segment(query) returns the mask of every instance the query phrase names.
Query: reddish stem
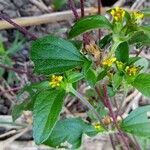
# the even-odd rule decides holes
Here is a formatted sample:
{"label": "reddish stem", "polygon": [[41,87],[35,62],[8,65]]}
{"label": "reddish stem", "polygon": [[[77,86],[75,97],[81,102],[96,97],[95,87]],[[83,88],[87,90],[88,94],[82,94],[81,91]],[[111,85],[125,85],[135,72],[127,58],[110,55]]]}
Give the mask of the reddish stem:
{"label": "reddish stem", "polygon": [[[98,0],[98,14],[101,15],[101,9],[102,5],[101,0]],[[98,33],[98,37],[100,41],[101,38],[101,30],[99,28]]]}
{"label": "reddish stem", "polygon": [[108,108],[111,115],[114,123],[123,141],[127,149],[130,150],[129,146],[125,138],[123,133],[120,129],[117,123],[117,117],[113,111],[111,102],[110,101],[108,97],[108,94],[106,85],[103,85],[104,96],[105,100],[107,103]]}
{"label": "reddish stem", "polygon": [[106,108],[107,106],[106,102],[104,98],[101,94],[99,89],[96,85],[95,89],[99,97],[103,102],[103,103]]}
{"label": "reddish stem", "polygon": [[80,0],[81,13],[81,17],[84,17],[85,16],[84,9],[84,0]]}
{"label": "reddish stem", "polygon": [[23,27],[22,27],[13,21],[7,16],[1,13],[0,14],[0,18],[6,21],[15,27],[21,32],[26,35],[29,35],[30,36],[32,40],[36,40],[38,38],[33,34],[31,33]]}
{"label": "reddish stem", "polygon": [[80,20],[78,19],[80,18],[77,11],[73,0],[68,0],[68,4],[73,13],[76,20]]}
{"label": "reddish stem", "polygon": [[101,14],[101,6],[102,8],[101,0],[98,0],[98,14]]}
{"label": "reddish stem", "polygon": [[111,102],[109,101],[107,89],[105,85],[103,85],[104,98],[106,102],[107,106],[114,121],[116,121],[116,116],[114,112],[113,111]]}

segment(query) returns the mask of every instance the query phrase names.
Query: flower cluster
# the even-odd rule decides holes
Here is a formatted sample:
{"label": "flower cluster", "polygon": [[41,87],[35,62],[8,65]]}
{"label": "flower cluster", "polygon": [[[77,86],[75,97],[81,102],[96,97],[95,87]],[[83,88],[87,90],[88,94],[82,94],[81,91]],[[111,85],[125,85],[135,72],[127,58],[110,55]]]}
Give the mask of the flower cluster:
{"label": "flower cluster", "polygon": [[116,60],[116,58],[114,57],[111,57],[107,58],[102,61],[102,65],[105,67],[111,67],[112,65]]}
{"label": "flower cluster", "polygon": [[133,12],[132,15],[135,20],[140,20],[144,18],[144,14],[140,12]]}
{"label": "flower cluster", "polygon": [[61,76],[52,75],[51,82],[50,80],[49,84],[52,88],[59,87],[60,86],[63,79],[63,77]]}
{"label": "flower cluster", "polygon": [[125,65],[125,64],[120,61],[116,61],[116,65],[119,70],[123,70],[123,69]]}
{"label": "flower cluster", "polygon": [[117,7],[113,9],[112,9],[110,13],[113,17],[115,21],[122,21],[124,17],[125,13],[126,12],[122,9],[118,7]]}
{"label": "flower cluster", "polygon": [[126,66],[125,71],[129,76],[134,76],[138,74],[140,70],[140,67],[134,66]]}

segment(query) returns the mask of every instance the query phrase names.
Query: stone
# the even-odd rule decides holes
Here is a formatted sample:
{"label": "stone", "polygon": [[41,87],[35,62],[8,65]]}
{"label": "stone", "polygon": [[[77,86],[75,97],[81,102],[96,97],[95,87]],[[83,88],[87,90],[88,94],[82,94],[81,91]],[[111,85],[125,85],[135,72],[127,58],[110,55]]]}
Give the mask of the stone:
{"label": "stone", "polygon": [[13,0],[14,4],[18,7],[22,7],[24,5],[24,1],[22,0]]}

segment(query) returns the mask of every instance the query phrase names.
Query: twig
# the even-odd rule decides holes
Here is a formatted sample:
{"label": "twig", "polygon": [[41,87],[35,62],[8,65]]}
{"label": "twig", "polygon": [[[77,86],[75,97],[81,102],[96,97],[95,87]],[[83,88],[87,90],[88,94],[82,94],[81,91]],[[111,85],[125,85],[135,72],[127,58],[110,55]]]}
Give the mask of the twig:
{"label": "twig", "polygon": [[[137,107],[137,106],[135,106],[135,104],[137,104],[140,99],[140,98],[142,95],[141,93],[138,93],[136,97],[134,97],[134,99],[129,103],[124,113],[122,116],[124,118],[129,115],[128,114],[132,107],[134,107],[135,110],[135,107]],[[134,105],[134,106],[133,106]]]}
{"label": "twig", "polygon": [[128,144],[125,138],[123,133],[120,129],[117,123],[117,118],[114,112],[113,113],[112,105],[108,97],[108,95],[106,85],[103,85],[104,97],[107,104],[107,106],[112,117],[114,123],[123,141],[125,145],[128,150],[130,149]]}
{"label": "twig", "polygon": [[38,8],[40,8],[38,9],[44,11],[42,12],[47,12],[47,13],[51,12],[51,9],[47,7],[46,6],[42,1],[33,0],[29,0],[29,2],[36,6]]}
{"label": "twig", "polygon": [[130,95],[125,98],[125,100],[123,100],[123,102],[120,107],[119,110],[119,111],[123,109],[128,102],[133,98],[136,97],[137,94],[139,93],[138,90],[135,90],[135,91],[130,94]]}
{"label": "twig", "polygon": [[33,34],[31,33],[23,27],[22,27],[16,23],[7,16],[1,13],[0,14],[0,18],[6,21],[11,24],[11,25],[15,27],[21,32],[26,35],[29,35],[30,36],[32,40],[36,40],[38,38]]}
{"label": "twig", "polygon": [[113,6],[113,7],[120,6],[118,7],[124,6],[122,5],[126,2],[123,0],[118,0]]}
{"label": "twig", "polygon": [[[98,2],[98,14],[101,15],[101,11],[102,5],[101,0],[97,0]],[[98,33],[98,38],[100,41],[101,37],[101,30],[99,28]]]}
{"label": "twig", "polygon": [[8,93],[13,91],[17,91],[23,88],[21,87],[17,87],[15,88],[11,88],[13,89],[6,90],[2,92],[0,92],[0,96],[1,95],[5,93]]}
{"label": "twig", "polygon": [[101,0],[97,0],[98,4],[98,14],[101,14],[101,10],[102,6]]}
{"label": "twig", "polygon": [[[84,0],[80,0],[80,5],[81,13],[81,17],[82,19],[85,15],[84,4]],[[89,42],[88,35],[88,33],[84,33],[86,34],[83,34],[83,43],[85,49],[86,44],[90,43]]]}
{"label": "twig", "polygon": [[30,124],[28,127],[20,131],[21,132],[9,138],[5,141],[3,143],[3,147],[6,147],[15,140],[24,134],[31,129],[31,128]]}
{"label": "twig", "polygon": [[131,5],[131,10],[138,9],[142,4],[145,0],[136,0],[132,6]]}
{"label": "twig", "polygon": [[81,13],[81,18],[85,16],[84,9],[84,0],[80,0]]}
{"label": "twig", "polygon": [[21,70],[13,68],[10,67],[2,64],[0,64],[0,67],[3,68],[7,70],[13,71],[20,74],[27,74],[28,72]]}
{"label": "twig", "polygon": [[77,11],[73,0],[68,0],[68,4],[73,13],[76,20],[80,20],[78,19],[80,18]]}
{"label": "twig", "polygon": [[14,135],[17,131],[15,130],[11,130],[5,133],[0,135],[0,139],[2,139],[6,137]]}
{"label": "twig", "polygon": [[[15,104],[14,100],[13,102],[13,97],[9,94],[4,93],[3,96],[7,98],[12,104]],[[2,94],[5,90],[4,87],[0,85],[0,89],[2,92]]]}
{"label": "twig", "polygon": [[115,144],[113,140],[113,137],[110,133],[109,136],[110,140],[113,150],[116,150]]}
{"label": "twig", "polygon": [[100,100],[102,100],[102,101],[104,105],[104,106],[108,107],[107,106],[106,102],[104,98],[101,94],[99,89],[96,85],[95,90],[97,93]]}
{"label": "twig", "polygon": [[[44,15],[28,17],[24,17],[13,19],[11,20],[14,22],[23,27],[28,26],[38,25],[42,24],[53,23],[63,21],[69,20],[73,19],[74,15],[72,14],[72,10],[68,10],[68,11],[57,12],[49,14],[44,14]],[[7,22],[2,20],[1,22],[0,20],[0,30],[5,29],[15,28],[15,27]],[[85,8],[85,14],[86,14],[93,13],[91,14],[97,13],[97,8],[91,7],[87,8]],[[77,13],[79,13],[82,11],[79,9],[77,9]],[[102,9],[103,13],[105,10],[106,9]]]}
{"label": "twig", "polygon": [[137,150],[141,150],[141,148],[135,136],[133,134],[133,137],[135,144],[137,148]]}

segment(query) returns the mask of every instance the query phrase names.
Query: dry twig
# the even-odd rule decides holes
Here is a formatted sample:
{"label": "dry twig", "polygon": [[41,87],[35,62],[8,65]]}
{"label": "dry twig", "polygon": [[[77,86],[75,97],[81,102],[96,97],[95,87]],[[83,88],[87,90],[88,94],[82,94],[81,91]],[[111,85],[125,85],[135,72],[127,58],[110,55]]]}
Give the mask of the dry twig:
{"label": "dry twig", "polygon": [[[44,24],[57,22],[62,21],[69,20],[73,19],[73,16],[72,11],[69,10],[69,11],[58,12],[49,14],[45,14],[40,16],[24,17],[13,19],[11,20],[13,21],[17,24],[21,26],[28,26]],[[0,23],[0,30],[5,29],[15,28],[14,26],[5,21],[1,20]],[[86,16],[88,14],[93,14],[97,13],[97,8],[91,7],[89,8],[85,8],[85,12]],[[80,13],[80,11],[78,8],[77,12]],[[106,9],[101,10],[104,12],[105,10]]]}

